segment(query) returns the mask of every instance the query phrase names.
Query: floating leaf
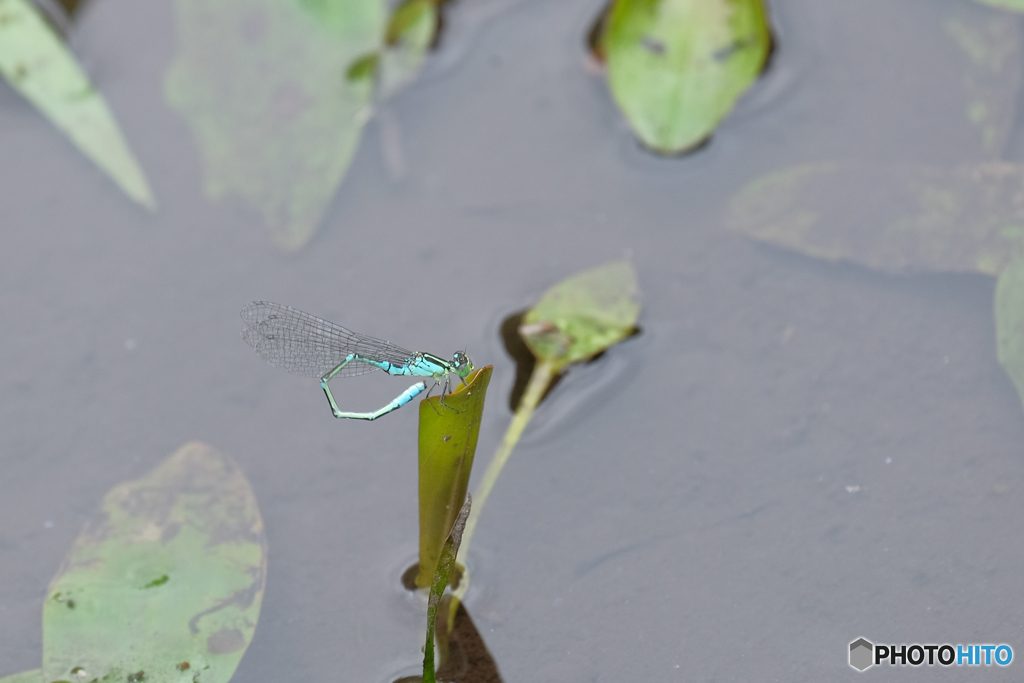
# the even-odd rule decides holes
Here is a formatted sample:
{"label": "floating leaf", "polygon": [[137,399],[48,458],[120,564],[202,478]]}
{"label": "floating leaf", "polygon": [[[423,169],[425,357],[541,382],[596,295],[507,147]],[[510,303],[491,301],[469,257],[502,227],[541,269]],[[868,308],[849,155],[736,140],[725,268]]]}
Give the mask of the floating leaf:
{"label": "floating leaf", "polygon": [[996,285],[994,310],[995,315],[998,359],[1015,385],[1019,394],[1024,402],[1024,258],[1016,258],[1000,275]]}
{"label": "floating leaf", "polygon": [[42,683],[43,681],[42,675],[43,673],[41,669],[36,669],[0,678],[0,683]]}
{"label": "floating leaf", "polygon": [[107,103],[95,89],[73,55],[31,2],[27,0],[0,0],[0,74],[68,137],[81,151],[114,180],[129,197],[150,209],[155,208],[155,202],[143,172],[130,150]]}
{"label": "floating leaf", "polygon": [[84,527],[59,573],[50,584],[43,606],[43,681],[94,681],[116,683],[228,683],[252,638],[259,615],[266,574],[266,545],[262,522],[250,484],[237,466],[226,456],[199,442],[185,445],[142,479],[120,484],[104,497],[100,518]]}
{"label": "floating leaf", "polygon": [[831,261],[847,261],[891,272],[918,271],[978,272],[996,275],[1021,252],[1024,242],[1024,166],[993,162],[948,169],[915,165],[891,166],[861,163],[826,163],[801,165],[774,172],[747,185],[733,201],[728,227],[756,239]]}
{"label": "floating leaf", "polygon": [[278,244],[287,250],[299,249],[311,239],[350,163],[369,115],[374,86],[371,68],[357,69],[360,58],[375,54],[384,36],[386,11],[383,0],[176,0],[179,52],[166,77],[166,99],[192,123],[205,159],[206,192],[214,199],[234,192],[259,209]]}
{"label": "floating leaf", "polygon": [[564,280],[547,291],[536,305],[527,313],[520,331],[531,350],[540,360],[554,363],[556,371],[569,364],[589,359],[632,334],[640,312],[639,289],[634,268],[628,261],[618,261],[599,267]]}
{"label": "floating leaf", "polygon": [[1016,112],[1024,63],[1021,29],[1016,17],[1007,15],[987,16],[962,12],[946,19],[943,26],[946,34],[967,57],[958,75],[966,100],[964,112],[967,118],[978,129],[982,150],[995,158],[1002,151],[1013,128]]}
{"label": "floating leaf", "polygon": [[680,153],[700,145],[731,110],[738,97],[753,83],[764,67],[771,47],[771,39],[766,12],[761,0],[613,0],[604,21],[604,29],[599,41],[599,51],[606,57],[609,86],[616,101],[643,144],[660,153]]}
{"label": "floating leaf", "polygon": [[492,366],[487,366],[476,371],[468,377],[466,386],[460,386],[445,398],[445,406],[441,405],[439,396],[420,402],[419,450],[420,557],[416,585],[420,587],[429,587],[444,541],[451,531],[462,502],[465,498],[474,458],[487,388],[491,378]]}

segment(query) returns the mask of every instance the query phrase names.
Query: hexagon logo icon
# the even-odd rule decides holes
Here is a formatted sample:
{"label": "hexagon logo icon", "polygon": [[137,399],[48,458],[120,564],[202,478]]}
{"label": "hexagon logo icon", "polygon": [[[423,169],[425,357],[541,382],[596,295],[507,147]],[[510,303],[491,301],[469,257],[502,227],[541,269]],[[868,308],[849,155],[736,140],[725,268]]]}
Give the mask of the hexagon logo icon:
{"label": "hexagon logo icon", "polygon": [[850,643],[849,665],[859,671],[863,671],[873,665],[873,644],[862,637]]}

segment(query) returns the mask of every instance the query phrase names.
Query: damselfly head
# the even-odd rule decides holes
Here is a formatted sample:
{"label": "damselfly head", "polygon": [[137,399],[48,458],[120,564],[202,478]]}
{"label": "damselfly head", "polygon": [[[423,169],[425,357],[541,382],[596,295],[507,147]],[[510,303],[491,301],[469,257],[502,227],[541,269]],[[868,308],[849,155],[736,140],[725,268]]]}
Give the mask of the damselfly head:
{"label": "damselfly head", "polygon": [[470,374],[474,369],[473,363],[467,354],[462,351],[456,351],[453,357],[453,363],[455,367],[455,370],[459,377],[464,378]]}

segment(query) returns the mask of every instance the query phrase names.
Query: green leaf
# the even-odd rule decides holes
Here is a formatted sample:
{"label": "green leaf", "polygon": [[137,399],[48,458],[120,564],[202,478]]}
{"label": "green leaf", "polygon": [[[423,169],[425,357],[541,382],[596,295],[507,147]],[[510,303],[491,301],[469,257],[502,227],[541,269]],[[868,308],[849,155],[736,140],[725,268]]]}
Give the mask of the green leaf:
{"label": "green leaf", "polygon": [[756,79],[765,65],[772,44],[766,12],[761,0],[613,0],[599,46],[606,59],[609,85],[614,98],[643,144],[660,153],[685,152],[701,144],[731,110],[736,100]]}
{"label": "green leaf", "polygon": [[910,165],[892,166],[862,163],[826,163],[799,165],[774,172],[747,185],[733,200],[727,227],[753,238],[830,261],[846,261],[890,272],[922,271],[975,272],[997,275],[1024,250],[1024,166],[993,162],[950,168]]}
{"label": "green leaf", "polygon": [[0,678],[0,683],[42,683],[42,669],[36,669]]}
{"label": "green leaf", "polygon": [[130,150],[107,103],[95,89],[73,55],[31,2],[27,0],[0,0],[0,74],[42,113],[117,184],[132,199],[150,209],[155,208],[155,202],[143,172]]}
{"label": "green leaf", "polygon": [[979,3],[1002,9],[1018,12],[1024,12],[1024,0],[975,0]]}
{"label": "green leaf", "polygon": [[1024,258],[1017,258],[1000,275],[997,282],[994,305],[996,328],[998,359],[1015,385],[1023,402],[1024,400]]}
{"label": "green leaf", "polygon": [[434,644],[435,628],[439,603],[446,587],[448,586],[472,503],[472,496],[467,496],[442,547],[432,580],[428,602],[427,632],[424,653],[423,683],[435,683]]}
{"label": "green leaf", "polygon": [[192,125],[204,157],[207,194],[213,199],[235,193],[260,211],[277,244],[287,250],[298,250],[312,238],[355,153],[364,124],[370,118],[374,81],[353,65],[378,51],[384,38],[386,11],[384,0],[175,0],[179,50],[165,82],[166,98]]}
{"label": "green leaf", "polygon": [[105,496],[99,517],[85,526],[60,571],[49,586],[43,609],[43,680],[50,681],[128,683],[228,683],[253,636],[260,610],[266,574],[266,540],[255,497],[245,476],[231,459],[202,443],[194,442],[182,447],[142,479],[119,484]]}
{"label": "green leaf", "polygon": [[415,580],[416,586],[425,587],[430,585],[445,539],[449,536],[466,494],[476,448],[487,388],[491,379],[492,365],[477,370],[467,378],[467,383],[445,397],[445,406],[440,405],[440,396],[421,401],[419,412],[419,475],[420,551],[419,570]]}
{"label": "green leaf", "polygon": [[531,350],[540,360],[552,363],[557,371],[570,364],[591,358],[632,334],[640,312],[639,289],[634,268],[628,261],[618,261],[595,268],[562,281],[547,291],[540,300],[526,315],[520,331]]}

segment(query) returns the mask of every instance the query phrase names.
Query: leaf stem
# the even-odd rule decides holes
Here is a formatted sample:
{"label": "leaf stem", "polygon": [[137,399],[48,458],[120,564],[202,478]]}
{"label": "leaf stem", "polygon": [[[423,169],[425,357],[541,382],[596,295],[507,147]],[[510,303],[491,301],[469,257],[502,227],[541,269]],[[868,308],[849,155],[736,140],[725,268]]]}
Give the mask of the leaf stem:
{"label": "leaf stem", "polygon": [[[506,432],[500,445],[488,466],[474,496],[474,505],[467,522],[459,552],[459,563],[465,566],[465,558],[477,521],[489,495],[498,477],[514,448],[520,439],[533,413],[558,371],[557,365],[549,361],[540,361],[535,367],[515,414]],[[465,594],[465,589],[468,585],[468,569],[455,595],[460,598]]]}

